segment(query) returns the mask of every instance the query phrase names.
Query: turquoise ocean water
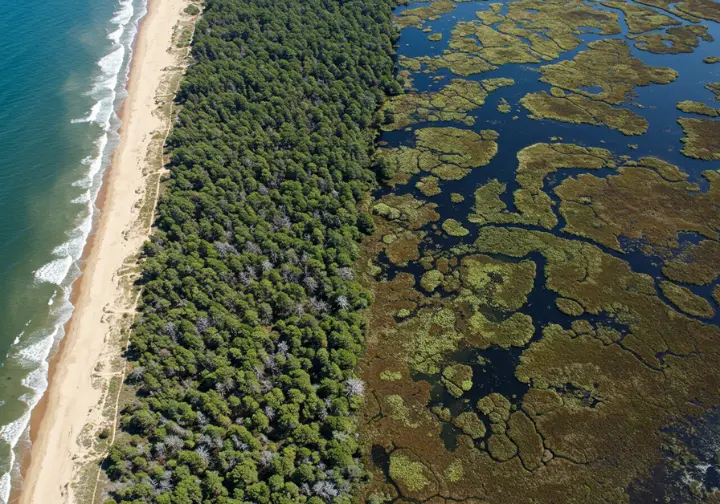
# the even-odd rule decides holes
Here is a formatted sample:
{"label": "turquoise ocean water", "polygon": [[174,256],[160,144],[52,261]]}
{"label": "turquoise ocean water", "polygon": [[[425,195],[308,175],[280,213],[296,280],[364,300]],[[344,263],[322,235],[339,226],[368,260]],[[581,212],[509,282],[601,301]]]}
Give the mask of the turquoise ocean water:
{"label": "turquoise ocean water", "polygon": [[7,502],[11,486],[18,483],[18,456],[28,445],[27,429],[30,412],[47,387],[47,362],[63,333],[62,326],[71,315],[70,288],[80,271],[78,262],[97,211],[94,205],[104,170],[117,143],[118,107],[122,102],[138,22],[146,12],[144,0],[30,0],[26,2],[5,2],[0,10],[0,502]]}

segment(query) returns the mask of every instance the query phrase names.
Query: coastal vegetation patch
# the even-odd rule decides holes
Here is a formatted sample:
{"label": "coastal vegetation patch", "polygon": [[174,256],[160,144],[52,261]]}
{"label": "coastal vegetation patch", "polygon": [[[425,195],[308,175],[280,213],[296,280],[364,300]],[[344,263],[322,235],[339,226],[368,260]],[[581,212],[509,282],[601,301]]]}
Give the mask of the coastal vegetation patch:
{"label": "coastal vegetation patch", "polygon": [[720,116],[720,109],[713,108],[706,104],[701,102],[687,100],[676,103],[676,108],[682,112],[686,113],[690,113],[712,117],[716,117]]}
{"label": "coastal vegetation patch", "polygon": [[378,241],[375,248],[377,252],[384,251],[389,262],[396,265],[406,265],[409,261],[419,259],[420,255],[419,245],[427,233],[423,228],[428,223],[437,221],[440,217],[436,210],[438,204],[425,202],[407,194],[400,196],[390,194],[378,200],[372,207],[372,212],[376,215],[385,217],[377,232],[382,235],[382,240]]}
{"label": "coastal vegetation patch", "polygon": [[412,26],[419,28],[423,27],[424,22],[431,18],[442,15],[455,9],[455,4],[450,0],[435,0],[428,5],[401,11],[399,15],[394,17],[394,21],[400,29],[403,29]]}
{"label": "coastal vegetation patch", "polygon": [[448,235],[453,236],[465,236],[469,234],[469,231],[459,222],[454,219],[446,219],[442,224],[442,228]]}
{"label": "coastal vegetation patch", "polygon": [[720,82],[713,82],[706,85],[705,88],[712,92],[715,96],[715,101],[720,101]]}
{"label": "coastal vegetation patch", "polygon": [[627,109],[613,107],[604,102],[593,100],[582,95],[571,93],[567,94],[556,87],[557,91],[553,95],[545,92],[531,93],[522,98],[520,102],[531,114],[531,119],[550,119],[579,124],[603,125],[617,130],[626,135],[640,135],[646,132],[648,128],[648,121],[641,116]]}
{"label": "coastal vegetation patch", "polygon": [[624,0],[602,0],[602,5],[606,7],[621,10],[624,14],[625,21],[631,34],[637,34],[669,27],[683,24],[670,16],[660,13],[655,9],[623,1]]}
{"label": "coastal vegetation patch", "polygon": [[688,157],[705,160],[716,160],[720,159],[720,121],[716,121],[709,119],[697,119],[680,117],[678,121],[682,128],[686,136],[681,140],[685,145],[681,152]]}
{"label": "coastal vegetation patch", "polygon": [[468,116],[469,112],[483,106],[488,95],[500,88],[513,85],[514,80],[506,78],[495,78],[478,81],[455,79],[449,84],[436,92],[402,94],[393,96],[385,102],[379,112],[383,130],[390,131],[404,128],[416,122],[429,121],[462,121],[469,125],[474,123],[472,116]]}
{"label": "coastal vegetation patch", "polygon": [[376,164],[388,181],[389,185],[406,184],[411,176],[421,172],[427,172],[441,180],[458,180],[468,175],[472,169],[486,166],[498,152],[497,138],[499,134],[492,130],[483,130],[479,132],[451,127],[443,128],[423,128],[415,130],[416,143],[414,147],[401,147],[394,149],[380,149],[376,155]]}
{"label": "coastal vegetation patch", "polygon": [[662,270],[663,274],[672,281],[698,285],[710,284],[720,276],[720,268],[717,267],[720,262],[720,242],[713,240],[703,240],[699,243],[690,245],[677,255],[664,263]]}
{"label": "coastal vegetation patch", "polygon": [[441,55],[432,57],[426,56],[422,56],[415,58],[403,58],[401,65],[418,70],[422,69],[425,65],[425,72],[430,73],[446,68],[451,72],[459,76],[465,77],[486,72],[497,69],[496,66],[479,57],[463,52],[455,52],[449,51]]}
{"label": "coastal vegetation patch", "polygon": [[511,106],[505,98],[501,98],[499,101],[497,108],[498,111],[506,114],[511,112],[512,108]]}
{"label": "coastal vegetation patch", "polygon": [[697,317],[708,318],[712,318],[715,312],[709,301],[695,294],[689,289],[678,285],[668,281],[664,281],[659,284],[663,294],[676,306],[683,312]]}
{"label": "coastal vegetation patch", "polygon": [[661,9],[688,21],[697,22],[702,19],[710,20],[720,23],[720,13],[717,8],[717,3],[713,0],[687,0],[676,2],[673,0],[638,0],[638,3]]}
{"label": "coastal vegetation patch", "polygon": [[[561,202],[560,211],[566,222],[563,231],[588,238],[615,250],[623,251],[620,237],[643,241],[651,245],[674,248],[679,247],[679,233],[693,232],[714,240],[720,238],[720,174],[713,171],[705,171],[710,187],[706,192],[699,191],[697,185],[686,181],[687,175],[675,167],[654,158],[644,158],[635,163],[618,168],[617,173],[604,177],[585,174],[566,179],[554,190]],[[669,180],[657,168],[671,174]]]}
{"label": "coastal vegetation patch", "polygon": [[441,190],[438,183],[439,179],[434,176],[429,176],[421,178],[416,184],[416,187],[427,197],[431,197],[441,193]]}
{"label": "coastal vegetation patch", "polygon": [[618,39],[603,39],[588,43],[588,50],[582,51],[572,59],[540,67],[541,81],[562,89],[611,104],[621,104],[636,87],[657,84],[667,84],[674,81],[679,76],[676,70],[670,68],[649,66],[639,59],[632,56],[630,49],[625,41]]}
{"label": "coastal vegetation patch", "polygon": [[491,9],[476,13],[480,21],[458,23],[452,34],[449,45],[453,49],[478,56],[494,65],[503,65],[509,63],[534,63],[555,59],[563,52],[576,48],[581,42],[580,35],[594,29],[605,35],[619,34],[621,30],[618,21],[619,17],[616,13],[604,10],[598,10],[578,0],[552,0],[547,2],[536,0],[522,0],[507,4],[507,12],[503,15],[499,4],[492,4]]}
{"label": "coastal vegetation patch", "polygon": [[708,32],[707,27],[702,25],[684,25],[682,26],[672,27],[660,33],[650,33],[629,36],[635,43],[636,48],[656,54],[670,54],[691,53],[698,47],[701,41],[711,42],[715,40]]}
{"label": "coastal vegetation patch", "polygon": [[578,0],[522,0],[507,4],[507,11],[503,14],[503,3],[490,3],[488,9],[477,12],[477,21],[459,21],[452,31],[447,50],[441,55],[405,59],[405,63],[419,69],[424,66],[426,72],[433,72],[445,68],[458,75],[464,76],[496,70],[500,66],[511,63],[535,63],[556,59],[564,52],[572,50],[582,43],[581,34],[596,30],[605,35],[620,34],[619,16],[614,12],[596,9]]}
{"label": "coastal vegetation patch", "polygon": [[558,220],[553,208],[555,204],[547,193],[543,190],[545,178],[549,175],[565,169],[596,170],[615,167],[612,152],[599,148],[587,148],[572,144],[552,143],[538,143],[523,149],[517,153],[518,165],[516,172],[516,181],[519,186],[513,193],[514,211],[508,210],[508,206],[503,198],[507,185],[495,179],[479,187],[475,192],[475,204],[468,220],[473,223],[481,225],[490,224],[516,224],[537,225],[551,230],[557,225]]}

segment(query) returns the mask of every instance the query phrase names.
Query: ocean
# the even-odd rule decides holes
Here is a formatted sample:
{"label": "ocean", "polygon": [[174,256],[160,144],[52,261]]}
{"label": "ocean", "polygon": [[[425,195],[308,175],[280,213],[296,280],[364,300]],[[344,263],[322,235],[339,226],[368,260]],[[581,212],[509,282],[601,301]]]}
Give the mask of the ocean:
{"label": "ocean", "polygon": [[117,130],[120,124],[117,112],[122,103],[138,21],[146,14],[145,0],[32,0],[6,3],[0,11],[0,205],[0,403],[0,502],[5,503],[19,476],[19,456],[29,445],[28,428],[30,413],[47,387],[48,360],[63,336],[63,325],[71,315],[70,288],[80,273],[80,259],[98,209],[94,206],[104,171],[118,142]]}

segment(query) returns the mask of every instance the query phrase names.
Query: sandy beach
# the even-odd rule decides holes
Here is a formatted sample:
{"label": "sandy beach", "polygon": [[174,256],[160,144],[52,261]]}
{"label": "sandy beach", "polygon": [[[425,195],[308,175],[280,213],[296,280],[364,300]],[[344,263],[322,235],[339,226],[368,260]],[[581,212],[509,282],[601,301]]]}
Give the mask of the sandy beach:
{"label": "sandy beach", "polygon": [[[137,294],[128,288],[136,275],[135,258],[148,233],[162,167],[162,145],[169,130],[171,104],[189,52],[179,40],[188,39],[193,25],[193,18],[183,12],[189,0],[149,0],[148,13],[141,23],[132,64],[127,97],[122,112],[121,143],[106,174],[98,205],[101,212],[84,253],[83,274],[73,287],[74,313],[66,328],[67,334],[51,364],[49,386],[41,402],[33,413],[31,428],[32,449],[24,464],[22,488],[13,488],[12,502],[27,504],[48,504],[101,502],[99,463],[106,454],[115,432],[115,422],[120,386],[126,368],[120,356],[127,339],[127,328],[132,320]],[[97,434],[103,429],[110,433],[108,439],[102,440]]]}

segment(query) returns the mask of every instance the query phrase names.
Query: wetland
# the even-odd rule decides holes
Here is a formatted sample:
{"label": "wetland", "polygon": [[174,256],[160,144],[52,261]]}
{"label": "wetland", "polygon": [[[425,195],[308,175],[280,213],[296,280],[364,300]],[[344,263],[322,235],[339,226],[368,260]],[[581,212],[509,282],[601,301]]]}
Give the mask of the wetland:
{"label": "wetland", "polygon": [[374,298],[367,311],[367,345],[358,372],[366,387],[366,403],[358,425],[370,477],[360,497],[370,503],[720,503],[720,77],[716,39],[720,37],[720,4],[714,0],[640,1],[521,0],[501,2],[435,0],[397,7],[397,62],[405,93],[389,99],[377,113],[382,132],[374,162],[385,183],[366,204],[376,230],[364,243],[357,271]]}

